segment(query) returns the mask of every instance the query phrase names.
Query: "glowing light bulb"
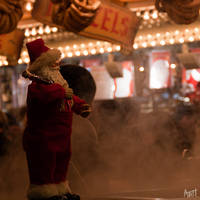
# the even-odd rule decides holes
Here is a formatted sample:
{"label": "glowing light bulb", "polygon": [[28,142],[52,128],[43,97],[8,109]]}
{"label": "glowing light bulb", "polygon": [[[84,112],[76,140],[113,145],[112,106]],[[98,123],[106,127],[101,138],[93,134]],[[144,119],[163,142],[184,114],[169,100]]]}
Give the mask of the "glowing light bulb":
{"label": "glowing light bulb", "polygon": [[174,44],[175,40],[172,38],[169,40],[170,44]]}
{"label": "glowing light bulb", "polygon": [[100,46],[101,44],[100,40],[99,42],[98,40],[96,43],[97,46]]}
{"label": "glowing light bulb", "polygon": [[152,37],[151,33],[150,35],[149,33],[147,36],[148,39],[151,39]]}
{"label": "glowing light bulb", "polygon": [[23,51],[22,54],[22,56],[27,56],[28,55],[27,51]]}
{"label": "glowing light bulb", "polygon": [[67,51],[71,48],[68,46],[66,46],[65,49]]}
{"label": "glowing light bulb", "polygon": [[92,47],[94,45],[91,41],[88,45],[90,47]]}
{"label": "glowing light bulb", "polygon": [[170,36],[170,33],[168,32],[165,33],[166,36]]}
{"label": "glowing light bulb", "polygon": [[80,51],[76,51],[75,54],[76,56],[80,56],[81,52],[80,54]]}
{"label": "glowing light bulb", "polygon": [[156,42],[155,41],[151,41],[151,46],[155,46],[156,44]]}
{"label": "glowing light bulb", "polygon": [[194,31],[198,33],[199,32],[199,28],[195,27]]}
{"label": "glowing light bulb", "polygon": [[175,35],[178,35],[180,33],[179,30],[176,30],[175,33]]}
{"label": "glowing light bulb", "polygon": [[4,65],[8,65],[8,61],[6,60],[4,60],[3,63]]}
{"label": "glowing light bulb", "polygon": [[65,55],[64,53],[61,53],[61,57],[62,59],[66,56]]}
{"label": "glowing light bulb", "polygon": [[104,48],[100,48],[99,51],[100,53],[104,53],[105,52]]}
{"label": "glowing light bulb", "polygon": [[35,28],[32,28],[31,35],[35,36],[37,33]]}
{"label": "glowing light bulb", "polygon": [[83,53],[84,56],[87,56],[88,55],[88,51],[86,50],[84,50]]}
{"label": "glowing light bulb", "polygon": [[188,97],[184,97],[184,102],[190,102],[190,98]]}
{"label": "glowing light bulb", "polygon": [[179,41],[180,43],[184,43],[184,38],[180,38]]}
{"label": "glowing light bulb", "polygon": [[141,12],[139,11],[138,12],[137,10],[136,15],[138,18],[141,14]]}
{"label": "glowing light bulb", "polygon": [[78,46],[75,44],[73,46],[74,49],[77,49]]}
{"label": "glowing light bulb", "polygon": [[195,41],[194,40],[194,38],[195,37],[191,36],[187,39],[191,42]]}
{"label": "glowing light bulb", "polygon": [[143,42],[142,45],[144,48],[147,47],[147,43],[145,42]]}
{"label": "glowing light bulb", "polygon": [[38,32],[41,36],[44,32],[43,27],[39,27]]}
{"label": "glowing light bulb", "polygon": [[91,54],[96,54],[96,49],[92,49],[91,52]]}
{"label": "glowing light bulb", "polygon": [[52,32],[57,32],[58,30],[58,28],[57,27],[53,27],[52,30]]}
{"label": "glowing light bulb", "polygon": [[85,48],[85,44],[83,42],[80,46],[81,48]]}
{"label": "glowing light bulb", "polygon": [[158,14],[157,11],[154,11],[152,15],[153,20],[154,19],[157,19],[158,18]]}
{"label": "glowing light bulb", "polygon": [[25,63],[29,63],[29,61],[30,61],[28,57],[27,56],[24,60]]}
{"label": "glowing light bulb", "polygon": [[72,57],[73,55],[73,53],[72,52],[68,52],[67,55],[68,57]]}
{"label": "glowing light bulb", "polygon": [[117,51],[120,51],[121,50],[121,46],[119,45],[117,45],[116,48]]}
{"label": "glowing light bulb", "polygon": [[138,48],[138,44],[136,42],[133,46],[134,49],[137,49]]}
{"label": "glowing light bulb", "polygon": [[48,35],[51,31],[51,30],[49,26],[47,26],[45,27],[45,31]]}
{"label": "glowing light bulb", "polygon": [[88,51],[86,50],[84,50],[83,53],[83,55],[87,56],[88,55]]}
{"label": "glowing light bulb", "polygon": [[149,18],[149,13],[147,12],[145,12],[144,17],[143,15],[144,20],[149,20],[150,16]]}
{"label": "glowing light bulb", "polygon": [[158,33],[157,32],[156,37],[160,37],[160,35],[162,34]]}
{"label": "glowing light bulb", "polygon": [[160,43],[162,46],[166,44],[164,40],[161,40]]}
{"label": "glowing light bulb", "polygon": [[62,51],[64,49],[60,46],[59,45],[58,50]]}
{"label": "glowing light bulb", "polygon": [[31,2],[27,2],[25,8],[27,11],[31,11],[33,7],[32,8],[32,3]]}
{"label": "glowing light bulb", "polygon": [[22,59],[20,59],[22,58],[18,59],[18,64],[22,64]]}
{"label": "glowing light bulb", "polygon": [[176,68],[176,64],[173,63],[169,66],[173,69],[175,69]]}
{"label": "glowing light bulb", "polygon": [[142,72],[144,71],[144,67],[142,65],[140,68],[139,66],[139,71]]}
{"label": "glowing light bulb", "polygon": [[112,47],[108,47],[107,50],[108,52],[112,52]]}
{"label": "glowing light bulb", "polygon": [[142,40],[143,38],[144,37],[140,35],[139,38],[139,40]]}
{"label": "glowing light bulb", "polygon": [[185,32],[188,33],[189,33],[189,29],[185,29]]}
{"label": "glowing light bulb", "polygon": [[29,29],[26,29],[25,32],[25,36],[27,37],[31,36],[30,35]]}

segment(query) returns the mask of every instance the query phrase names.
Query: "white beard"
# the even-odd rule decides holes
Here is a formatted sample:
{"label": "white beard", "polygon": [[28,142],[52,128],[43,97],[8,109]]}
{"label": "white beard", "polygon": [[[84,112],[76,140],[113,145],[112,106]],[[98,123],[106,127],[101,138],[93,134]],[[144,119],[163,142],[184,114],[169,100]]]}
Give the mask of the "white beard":
{"label": "white beard", "polygon": [[54,83],[60,84],[66,91],[67,93],[67,88],[68,90],[69,86],[66,80],[64,79],[59,70],[59,68],[46,67],[42,67],[39,71],[36,72],[38,73],[34,73],[37,75],[41,77],[49,80],[54,81]]}

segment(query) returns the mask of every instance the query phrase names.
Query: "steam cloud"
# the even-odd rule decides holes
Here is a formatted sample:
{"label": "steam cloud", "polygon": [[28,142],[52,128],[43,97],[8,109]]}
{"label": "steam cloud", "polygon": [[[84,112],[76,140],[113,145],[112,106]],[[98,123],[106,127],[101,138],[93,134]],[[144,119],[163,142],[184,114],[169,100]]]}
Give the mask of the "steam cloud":
{"label": "steam cloud", "polygon": [[[186,160],[182,159],[179,153],[173,148],[173,137],[176,133],[171,116],[164,112],[141,114],[138,105],[131,100],[120,100],[101,102],[95,102],[93,106],[93,112],[88,120],[75,115],[74,116],[72,139],[72,158],[68,177],[73,191],[82,195],[90,195],[115,194],[163,188],[185,188],[195,186],[198,182],[199,178],[198,171],[200,164],[199,160]],[[0,158],[0,200],[26,199],[26,190],[28,186],[28,173],[25,155],[22,149],[21,142],[21,136],[18,135],[16,143],[12,144],[9,151],[5,156]],[[195,153],[199,156],[199,136],[197,136],[195,146]],[[139,195],[144,196],[145,194],[138,193]]]}

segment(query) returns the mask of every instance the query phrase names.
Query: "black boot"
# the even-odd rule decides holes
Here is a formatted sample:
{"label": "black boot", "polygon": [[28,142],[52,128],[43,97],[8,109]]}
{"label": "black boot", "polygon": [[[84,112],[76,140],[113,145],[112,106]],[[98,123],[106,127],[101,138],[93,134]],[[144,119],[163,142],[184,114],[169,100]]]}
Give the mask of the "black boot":
{"label": "black boot", "polygon": [[44,200],[62,200],[64,198],[61,196],[55,196],[51,197],[47,199]]}
{"label": "black boot", "polygon": [[66,193],[64,196],[66,200],[80,200],[80,196],[76,194]]}

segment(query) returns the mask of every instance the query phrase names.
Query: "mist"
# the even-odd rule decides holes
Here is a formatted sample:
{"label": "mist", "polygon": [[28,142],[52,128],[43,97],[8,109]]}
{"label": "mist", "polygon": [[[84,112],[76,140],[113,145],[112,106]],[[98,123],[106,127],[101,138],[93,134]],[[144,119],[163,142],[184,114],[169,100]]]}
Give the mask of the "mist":
{"label": "mist", "polygon": [[[183,158],[182,155],[175,146],[176,137],[180,134],[176,129],[173,117],[173,112],[159,111],[148,113],[142,113],[138,104],[131,99],[116,99],[96,102],[93,107],[93,112],[89,119],[88,124],[92,124],[95,128],[93,137],[90,129],[90,134],[83,128],[77,140],[81,141],[83,137],[85,142],[79,154],[82,158],[82,163],[90,163],[82,173],[82,187],[85,190],[80,190],[79,186],[75,185],[75,188],[84,193],[92,195],[101,195],[131,193],[139,191],[158,190],[166,189],[172,191],[175,189],[182,191],[179,195],[183,195],[184,188],[194,188],[199,186],[199,175],[198,171],[200,164],[198,157],[200,143],[198,133],[195,141],[193,158]],[[95,148],[95,162],[91,153]],[[97,143],[96,150],[92,141]],[[77,143],[73,141],[74,149]],[[90,137],[88,141],[85,137]],[[75,159],[79,159],[78,154]],[[73,138],[76,133],[74,132]]]}
{"label": "mist", "polygon": [[0,198],[1,200],[22,199],[26,199],[26,191],[28,188],[28,171],[26,161],[25,154],[22,147],[22,134],[18,131],[12,130],[16,132],[11,133],[15,136],[15,140],[10,141],[12,142],[7,146],[7,151],[5,155],[0,157]]}
{"label": "mist", "polygon": [[[115,100],[94,102],[93,111],[88,119],[82,118],[80,116],[74,115],[72,131],[72,157],[68,174],[69,182],[73,192],[85,196],[92,196],[118,194],[129,194],[149,197],[153,194],[144,191],[149,191],[166,189],[170,191],[174,189],[180,189],[182,196],[185,188],[197,188],[200,176],[198,172],[200,164],[199,159],[183,159],[179,152],[174,147],[174,138],[177,134],[171,113],[162,111],[150,113],[142,113],[138,104],[131,99],[119,99]],[[1,158],[0,167],[0,200],[22,199],[26,199],[26,192],[29,183],[28,176],[28,171],[26,161],[25,154],[22,148],[21,140],[22,134],[16,136],[16,141],[9,146],[9,151]],[[200,138],[197,134],[194,147],[194,156],[198,157],[200,150]],[[155,191],[154,196],[166,197],[159,194]],[[172,192],[170,195],[174,197]]]}

